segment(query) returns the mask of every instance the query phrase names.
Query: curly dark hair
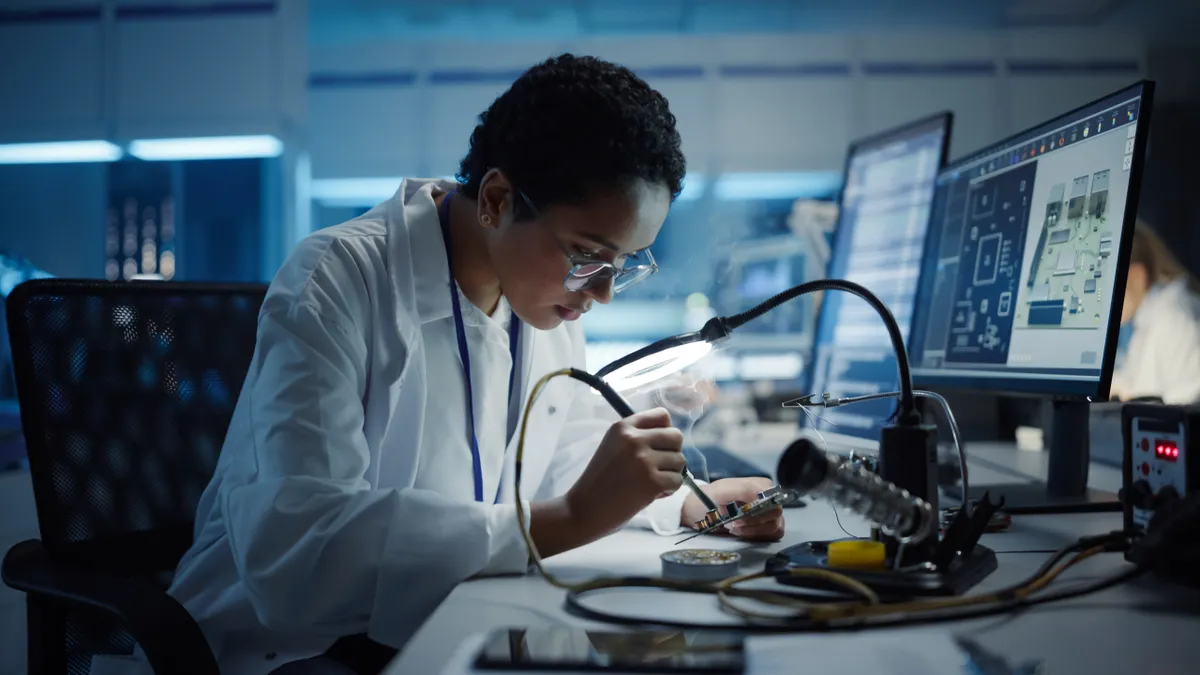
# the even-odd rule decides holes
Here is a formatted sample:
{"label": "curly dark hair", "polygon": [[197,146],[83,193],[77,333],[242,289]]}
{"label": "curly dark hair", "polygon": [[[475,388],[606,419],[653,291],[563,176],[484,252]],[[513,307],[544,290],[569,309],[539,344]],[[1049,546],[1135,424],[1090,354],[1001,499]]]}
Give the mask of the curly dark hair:
{"label": "curly dark hair", "polygon": [[[540,209],[552,204],[576,204],[600,190],[618,189],[638,179],[665,186],[674,200],[680,193],[686,167],[675,119],[665,98],[627,68],[593,57],[563,54],[544,61],[525,72],[480,115],[458,174],[462,192],[473,199],[477,198],[483,176],[492,168],[500,169]],[[531,216],[522,201],[516,201],[516,218]]]}

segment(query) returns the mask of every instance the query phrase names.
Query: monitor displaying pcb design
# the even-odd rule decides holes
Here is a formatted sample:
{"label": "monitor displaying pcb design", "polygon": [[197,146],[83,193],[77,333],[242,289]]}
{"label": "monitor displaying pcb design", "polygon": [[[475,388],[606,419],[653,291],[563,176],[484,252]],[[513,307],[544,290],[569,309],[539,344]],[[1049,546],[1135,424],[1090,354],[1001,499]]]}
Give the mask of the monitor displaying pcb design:
{"label": "monitor displaying pcb design", "polygon": [[1019,310],[1016,324],[1017,328],[1050,327],[1096,329],[1106,314],[1107,299],[1099,283],[1112,260],[1112,244],[1114,236],[1105,219],[1107,201],[1109,168],[1090,175],[1081,176],[1073,179],[1070,199],[1066,203],[1066,217],[1060,221],[1057,216],[1062,212],[1065,183],[1052,188],[1040,234],[1034,250],[1027,282],[1028,300]]}
{"label": "monitor displaying pcb design", "polygon": [[979,388],[1088,395],[1099,382],[1114,310],[1117,259],[1125,226],[1139,116],[1140,88],[1133,87],[958,161],[939,173],[910,346],[916,378],[932,383],[954,384],[970,379]]}

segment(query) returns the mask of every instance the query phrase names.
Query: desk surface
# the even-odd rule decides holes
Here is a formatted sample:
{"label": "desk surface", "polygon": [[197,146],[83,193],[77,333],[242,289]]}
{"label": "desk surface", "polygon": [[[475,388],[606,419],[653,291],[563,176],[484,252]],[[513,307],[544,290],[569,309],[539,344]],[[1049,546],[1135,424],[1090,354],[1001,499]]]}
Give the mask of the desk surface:
{"label": "desk surface", "polygon": [[[1043,659],[1053,673],[1195,672],[1195,636],[1200,634],[1200,594],[1145,579],[1090,596],[1031,609],[1019,614],[941,625],[941,629],[970,638],[1013,663]],[[465,636],[503,627],[566,624],[609,630],[611,625],[591,623],[565,613],[562,593],[534,574],[525,576],[477,579],[459,585],[428,620],[387,671],[390,675],[443,672]],[[1121,527],[1120,513],[1015,517],[1010,531],[985,536],[983,543],[998,552],[1000,568],[976,588],[981,591],[1008,585],[1034,573],[1050,552],[1082,535],[1106,533]],[[625,530],[590,545],[546,560],[547,569],[566,580],[577,581],[603,575],[659,575],[659,554],[673,548],[678,538],[662,537],[646,531]],[[604,611],[728,624],[735,620],[720,611],[713,597],[648,590],[623,589],[591,597],[589,604]],[[735,549],[742,552],[745,571],[760,569],[768,555],[785,546],[809,540],[845,537],[829,504],[812,502],[807,508],[787,510],[788,532],[783,542],[771,545],[749,545],[716,536],[693,539],[687,546]],[[1034,480],[1045,458],[996,445],[972,449],[984,462],[971,462],[973,485],[1012,481],[1016,472]],[[1094,578],[1124,567],[1120,554],[1106,554],[1085,562],[1061,577],[1059,584]],[[870,632],[859,637],[909,635],[918,642],[943,633],[916,627]],[[867,533],[866,521],[842,512],[841,523],[855,536]],[[1112,472],[1100,467],[1093,472],[1093,487],[1115,490]],[[807,641],[823,638],[819,634],[795,637],[798,660]]]}

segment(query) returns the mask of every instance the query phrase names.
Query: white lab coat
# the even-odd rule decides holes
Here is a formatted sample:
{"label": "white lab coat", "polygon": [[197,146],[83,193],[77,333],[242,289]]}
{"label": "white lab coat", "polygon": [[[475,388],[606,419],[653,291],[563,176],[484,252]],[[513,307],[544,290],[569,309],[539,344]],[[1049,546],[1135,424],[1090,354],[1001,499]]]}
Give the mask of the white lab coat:
{"label": "white lab coat", "polygon": [[[527,572],[528,558],[513,503],[512,470],[517,434],[506,444],[510,359],[506,329],[460,295],[470,352],[486,504],[475,502],[463,379],[449,297],[450,277],[433,194],[451,186],[443,181],[406,180],[392,199],[348,223],[314,233],[298,246],[273,281],[260,314],[257,347],[221,453],[218,471],[199,502],[193,546],[180,563],[170,591],[198,621],[226,673],[264,674],[284,663],[324,652],[337,637],[364,632],[384,643],[402,646],[458,582],[477,575]],[[530,416],[522,473],[522,498],[527,502],[564,493],[581,473],[604,432],[618,417],[579,382],[559,377],[545,388]],[[519,341],[521,402],[542,374],[568,366],[584,367],[584,338],[577,322],[543,332],[523,324]],[[653,503],[635,520],[663,534],[678,533],[684,490]]]}
{"label": "white lab coat", "polygon": [[1186,404],[1200,402],[1200,299],[1190,291],[1183,279],[1154,285],[1144,298],[1132,320],[1133,330],[1125,360],[1113,376],[1113,390],[1125,400],[1137,397],[1158,397],[1168,404]]}

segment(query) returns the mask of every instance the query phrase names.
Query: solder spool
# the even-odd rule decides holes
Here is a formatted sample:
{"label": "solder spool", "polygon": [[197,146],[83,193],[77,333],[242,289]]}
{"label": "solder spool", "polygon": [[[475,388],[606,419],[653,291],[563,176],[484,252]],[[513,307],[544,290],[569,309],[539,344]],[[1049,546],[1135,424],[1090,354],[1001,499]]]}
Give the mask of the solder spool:
{"label": "solder spool", "polygon": [[739,552],[708,549],[683,549],[664,553],[660,556],[662,563],[662,573],[664,578],[688,581],[720,581],[738,574],[741,557]]}

